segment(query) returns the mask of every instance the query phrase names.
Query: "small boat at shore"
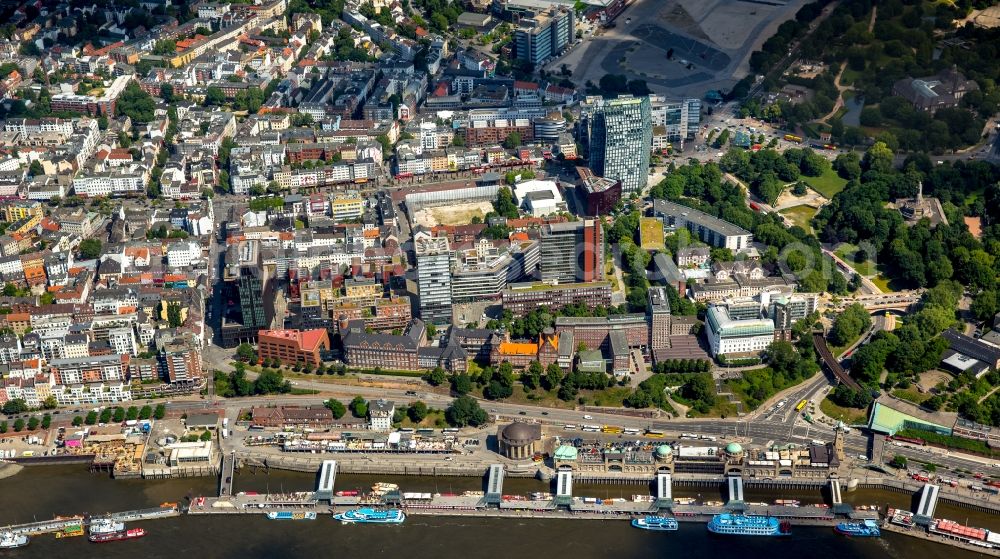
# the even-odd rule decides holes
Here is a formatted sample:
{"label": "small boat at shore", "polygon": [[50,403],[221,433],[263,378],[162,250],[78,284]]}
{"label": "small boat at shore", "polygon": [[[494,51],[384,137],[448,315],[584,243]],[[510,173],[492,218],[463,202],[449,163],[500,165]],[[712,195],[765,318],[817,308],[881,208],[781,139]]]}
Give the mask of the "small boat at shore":
{"label": "small boat at shore", "polygon": [[315,520],[317,517],[317,513],[313,511],[271,511],[266,514],[267,518],[271,520]]}
{"label": "small boat at shore", "polygon": [[798,507],[801,504],[799,500],[791,499],[779,499],[775,501],[775,505],[782,506]]}
{"label": "small boat at shore", "polygon": [[373,485],[371,489],[373,493],[378,494],[385,494],[390,492],[399,491],[399,485],[392,483],[388,483],[380,482]]}
{"label": "small boat at shore", "polygon": [[842,522],[837,524],[834,529],[838,533],[846,536],[861,537],[880,537],[880,527],[876,521],[870,519],[858,522]]}
{"label": "small boat at shore", "polygon": [[631,526],[641,529],[655,531],[677,531],[679,526],[676,519],[670,517],[656,516],[646,516],[632,519]]}
{"label": "small boat at shore", "polygon": [[74,524],[65,527],[61,530],[55,533],[55,537],[58,539],[70,537],[75,537],[84,535],[85,532],[82,524]]}
{"label": "small boat at shore", "polygon": [[4,532],[0,534],[0,549],[13,549],[27,546],[29,542],[28,536],[23,534],[19,534],[12,532]]}
{"label": "small boat at shore", "polygon": [[365,507],[366,508],[353,509],[334,515],[334,519],[346,524],[360,524],[364,523],[383,524],[400,524],[404,522],[406,516],[400,509],[388,509],[382,510]]}

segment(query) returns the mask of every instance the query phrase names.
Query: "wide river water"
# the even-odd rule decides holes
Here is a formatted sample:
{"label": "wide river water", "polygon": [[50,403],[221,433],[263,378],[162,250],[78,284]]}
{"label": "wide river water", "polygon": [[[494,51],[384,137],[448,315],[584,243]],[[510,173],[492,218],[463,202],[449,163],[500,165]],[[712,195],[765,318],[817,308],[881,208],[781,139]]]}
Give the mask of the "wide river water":
{"label": "wide river water", "polygon": [[[403,526],[343,526],[324,515],[315,521],[270,521],[262,516],[188,516],[135,523],[147,529],[148,535],[140,540],[96,545],[83,538],[56,539],[50,535],[34,537],[28,548],[0,552],[0,557],[62,558],[225,559],[286,559],[334,557],[345,554],[358,558],[495,559],[524,556],[566,559],[711,558],[714,552],[724,551],[744,559],[802,558],[815,559],[970,559],[983,556],[894,534],[878,539],[850,539],[838,536],[827,528],[795,527],[792,537],[781,539],[728,538],[709,535],[702,524],[682,523],[679,532],[659,533],[635,530],[622,521],[495,519],[411,516]],[[100,513],[154,506],[164,502],[185,502],[188,497],[214,494],[218,482],[210,477],[151,481],[110,479],[104,474],[91,474],[81,466],[29,467],[17,475],[0,481],[0,525],[52,518],[53,514]],[[431,478],[341,475],[337,478],[337,489],[369,487],[378,480],[398,483],[404,491],[456,492],[482,488],[482,480],[471,478]],[[244,472],[236,476],[236,491],[278,492],[314,489],[315,475],[273,471],[269,474]],[[937,515],[983,527],[1000,530],[1000,517],[940,504]],[[850,502],[911,507],[908,495],[863,490],[844,494]],[[647,490],[635,485],[573,485],[577,495],[627,498]],[[764,501],[782,497],[799,498],[803,503],[822,502],[818,491],[778,495],[769,491],[747,491],[747,501]],[[507,478],[504,493],[524,493],[548,489],[541,481]],[[707,500],[723,499],[720,494],[676,487],[676,496],[700,496]]]}

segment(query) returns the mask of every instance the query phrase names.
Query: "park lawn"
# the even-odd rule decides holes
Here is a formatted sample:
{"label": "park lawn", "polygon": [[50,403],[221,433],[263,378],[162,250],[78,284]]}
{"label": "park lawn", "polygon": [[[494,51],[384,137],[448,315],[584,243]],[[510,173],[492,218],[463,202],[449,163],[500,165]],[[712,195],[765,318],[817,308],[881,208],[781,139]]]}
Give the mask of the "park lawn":
{"label": "park lawn", "polygon": [[928,393],[922,393],[912,387],[905,389],[897,389],[893,390],[892,394],[897,397],[919,405],[933,396]]}
{"label": "park lawn", "polygon": [[[745,412],[754,411],[769,399],[779,392],[800,384],[812,377],[802,377],[788,380],[787,384],[781,384],[775,385],[774,379],[774,373],[769,367],[744,371],[743,376],[739,378],[726,380],[725,385],[742,401]],[[748,392],[755,386],[763,386],[768,388],[760,399],[752,398]],[[763,379],[769,379],[766,384],[760,384]]]}
{"label": "park lawn", "polygon": [[476,361],[473,360],[468,362],[467,369],[467,373],[470,377],[479,375],[483,370],[483,365]]}
{"label": "park lawn", "polygon": [[835,356],[839,358],[842,352],[855,343],[859,339],[868,332],[867,331],[863,331],[856,337],[851,340],[845,345],[841,346],[837,346],[833,345],[828,342],[831,353]]}
{"label": "park lawn", "polygon": [[692,407],[688,409],[687,416],[694,418],[704,417],[707,418],[728,418],[735,417],[739,414],[736,405],[730,402],[726,399],[722,397],[717,397],[715,405],[712,406],[707,413],[703,414],[698,412]]}
{"label": "park lawn", "polygon": [[814,139],[819,137],[819,131],[815,128],[813,124],[809,123],[810,124],[801,124],[800,127],[805,135],[806,137]]}
{"label": "park lawn", "polygon": [[[602,390],[579,390],[578,397],[571,401],[564,401],[558,398],[556,389],[550,392],[540,388],[526,393],[521,383],[515,383],[512,396],[501,401],[505,403],[567,409],[574,409],[578,404],[578,398],[583,397],[588,405],[616,407],[622,407],[624,399],[631,393],[631,388],[615,386]],[[476,397],[483,397],[482,390],[477,387],[473,392]],[[488,408],[489,402],[483,402],[483,407]]]}
{"label": "park lawn", "polygon": [[878,274],[870,280],[885,293],[894,293],[906,287],[898,284],[899,282],[886,276],[884,268],[879,267]]}
{"label": "park lawn", "polygon": [[840,81],[841,85],[852,85],[857,79],[861,74],[861,72],[854,70],[849,67],[846,67],[841,77]]}
{"label": "park lawn", "polygon": [[811,234],[813,230],[810,224],[811,220],[815,215],[818,210],[815,207],[807,205],[798,205],[778,211],[783,215],[789,218],[794,224]]}
{"label": "park lawn", "polygon": [[870,280],[884,293],[892,292],[889,286],[889,279],[880,274]]}
{"label": "park lawn", "polygon": [[625,398],[633,391],[628,387],[614,386],[600,391],[582,390],[581,395],[586,397],[588,403],[596,406],[617,407],[623,407]]}
{"label": "park lawn", "polygon": [[437,409],[431,409],[423,420],[418,423],[413,422],[407,415],[400,424],[400,427],[407,428],[416,428],[425,427],[429,428],[438,427],[446,427],[447,423],[445,419],[444,411]]}
{"label": "park lawn", "polygon": [[872,262],[868,261],[861,263],[855,262],[855,257],[858,247],[849,243],[843,243],[833,252],[844,261],[860,275],[865,277],[869,277],[875,274],[876,270]]}
{"label": "park lawn", "polygon": [[867,409],[862,409],[842,407],[836,404],[827,398],[824,398],[820,404],[820,410],[827,416],[833,419],[842,421],[846,424],[850,425],[863,423],[867,421],[868,415]]}
{"label": "park lawn", "polygon": [[830,199],[846,187],[847,181],[839,176],[832,168],[828,168],[820,177],[801,177],[808,185],[825,197]]}

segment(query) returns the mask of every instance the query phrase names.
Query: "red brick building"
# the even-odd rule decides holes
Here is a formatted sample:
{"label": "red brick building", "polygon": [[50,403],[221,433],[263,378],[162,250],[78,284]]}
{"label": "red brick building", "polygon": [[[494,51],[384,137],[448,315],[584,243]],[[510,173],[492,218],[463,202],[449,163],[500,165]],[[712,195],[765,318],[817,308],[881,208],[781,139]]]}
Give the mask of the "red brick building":
{"label": "red brick building", "polygon": [[322,361],[319,352],[331,350],[331,343],[326,329],[302,330],[285,329],[287,330],[260,330],[258,337],[258,355],[261,360],[274,359],[290,365],[299,362],[313,366],[318,366]]}
{"label": "red brick building", "polygon": [[507,137],[512,133],[516,133],[520,134],[522,144],[531,143],[534,139],[534,128],[530,123],[525,126],[470,126],[462,129],[459,133],[464,136],[465,144],[468,147],[484,147],[502,144]]}
{"label": "red brick building", "polygon": [[552,285],[541,283],[528,283],[512,284],[501,293],[503,309],[511,311],[514,316],[522,316],[540,307],[559,309],[571,305],[582,304],[592,308],[601,306],[606,307],[611,305],[612,293],[610,282],[602,281],[594,281],[586,283],[562,284]]}

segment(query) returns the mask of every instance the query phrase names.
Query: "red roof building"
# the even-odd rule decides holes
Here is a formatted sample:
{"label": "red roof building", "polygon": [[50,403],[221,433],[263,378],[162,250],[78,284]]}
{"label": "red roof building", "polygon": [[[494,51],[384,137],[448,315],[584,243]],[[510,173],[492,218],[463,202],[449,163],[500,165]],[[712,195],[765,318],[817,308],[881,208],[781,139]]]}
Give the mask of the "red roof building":
{"label": "red roof building", "polygon": [[299,362],[313,366],[318,366],[322,361],[320,351],[329,351],[331,347],[331,342],[326,329],[302,330],[286,329],[284,330],[260,330],[258,337],[258,357],[263,360],[277,360],[285,364],[292,365]]}

